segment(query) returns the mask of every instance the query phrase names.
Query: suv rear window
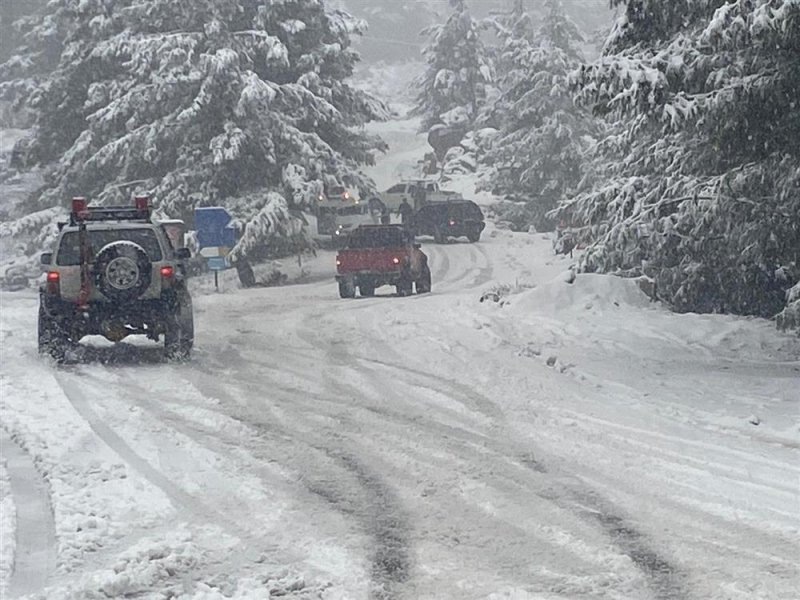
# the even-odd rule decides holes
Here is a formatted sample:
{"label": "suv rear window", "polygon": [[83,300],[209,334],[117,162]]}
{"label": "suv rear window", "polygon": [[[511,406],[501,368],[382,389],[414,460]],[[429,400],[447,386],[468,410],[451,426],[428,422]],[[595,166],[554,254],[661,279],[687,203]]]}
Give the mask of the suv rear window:
{"label": "suv rear window", "polygon": [[355,215],[366,214],[367,210],[366,205],[357,204],[339,208],[335,212],[340,216],[350,216]]}
{"label": "suv rear window", "polygon": [[[154,230],[147,228],[140,229],[88,230],[90,249],[90,255],[93,259],[96,253],[100,251],[107,244],[122,240],[130,241],[139,245],[144,249],[151,261],[162,261],[162,253],[158,238]],[[64,233],[58,252],[56,264],[60,266],[74,266],[80,264],[80,254],[79,235],[77,231]]]}
{"label": "suv rear window", "polygon": [[391,227],[393,228],[362,229],[358,229],[351,234],[348,241],[348,248],[364,248],[401,247],[405,242],[402,229]]}
{"label": "suv rear window", "polygon": [[468,203],[461,203],[450,205],[450,209],[449,212],[450,216],[457,218],[478,219],[483,219],[483,215],[481,209],[475,204],[470,202]]}

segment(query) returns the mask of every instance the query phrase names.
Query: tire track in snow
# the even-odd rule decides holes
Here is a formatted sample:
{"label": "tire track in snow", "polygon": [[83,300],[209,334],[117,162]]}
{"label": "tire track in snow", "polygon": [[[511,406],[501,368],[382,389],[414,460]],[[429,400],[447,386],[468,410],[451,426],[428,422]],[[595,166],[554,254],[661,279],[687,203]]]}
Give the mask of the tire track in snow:
{"label": "tire track in snow", "polygon": [[[555,471],[556,483],[548,492],[534,492],[537,496],[574,515],[585,521],[591,521],[599,526],[616,549],[629,558],[645,577],[657,600],[672,600],[689,597],[686,575],[653,547],[650,541],[628,521],[618,514],[618,510],[595,492],[578,483],[559,481],[559,474]],[[513,452],[511,443],[499,444],[487,443],[487,448],[508,460],[512,468],[522,466],[541,475],[550,472],[546,464],[529,454]],[[436,376],[419,371],[384,364],[377,361],[368,361],[379,365],[392,367],[410,373],[436,379]],[[380,377],[376,371],[375,385],[379,385]],[[501,464],[499,460],[495,463],[499,471]],[[476,392],[470,391],[471,396],[480,396]]]}
{"label": "tire track in snow", "polygon": [[[360,529],[372,541],[369,558],[371,582],[370,597],[376,600],[390,600],[399,596],[401,588],[411,577],[411,563],[405,514],[395,494],[376,471],[357,458],[357,454],[345,446],[346,438],[335,434],[325,436],[303,432],[298,434],[273,421],[265,422],[262,411],[248,409],[211,375],[205,371],[195,374],[186,381],[196,386],[200,383],[202,393],[226,399],[231,410],[225,415],[253,429],[264,439],[280,438],[306,449],[300,452],[283,453],[279,460],[285,461],[283,465],[303,474],[299,481],[308,491],[321,499],[346,518],[357,523]],[[230,370],[236,371],[235,380],[245,379],[248,373],[241,368],[241,364],[250,362],[238,357],[233,364],[227,363],[224,368],[230,378]],[[343,478],[330,470],[324,460],[314,459],[315,464],[297,462],[299,457],[309,459],[309,448],[348,476]],[[289,395],[292,390],[278,387],[279,392]],[[261,376],[260,381],[262,389],[268,382]],[[289,403],[297,402],[297,398],[288,398]]]}
{"label": "tire track in snow", "polygon": [[42,589],[55,571],[57,558],[55,527],[47,484],[36,469],[32,459],[12,438],[4,428],[0,428],[0,444],[10,482],[11,493],[16,511],[16,530],[12,534],[16,539],[16,548],[13,567],[8,584],[7,590],[9,597],[22,596]]}
{"label": "tire track in snow", "polygon": [[243,539],[248,537],[248,533],[226,517],[212,509],[177,485],[164,474],[153,467],[130,447],[113,429],[100,418],[76,383],[63,373],[57,373],[55,377],[71,404],[100,439],[125,462],[137,471],[146,480],[165,494],[177,509],[184,509],[194,519],[218,524]]}
{"label": "tire track in snow", "polygon": [[[618,514],[618,510],[592,490],[581,484],[576,491],[574,482],[557,488],[552,493],[537,494],[586,521],[592,521],[601,527],[616,548],[631,559],[650,584],[657,599],[671,600],[688,597],[686,575],[652,547],[651,542],[644,535]],[[485,415],[496,419],[502,413],[493,402],[465,384],[461,384],[420,370],[367,358],[360,358],[365,362],[435,381],[457,391],[470,400],[470,405],[482,408]],[[547,474],[549,469],[546,463],[539,460],[527,460],[516,457],[516,462],[540,474]],[[380,341],[381,355],[392,350],[385,342]]]}
{"label": "tire track in snow", "polygon": [[481,256],[484,266],[478,268],[478,273],[469,286],[473,288],[485,285],[493,278],[493,267],[490,259],[485,249],[478,243],[470,245],[471,252],[477,252]]}

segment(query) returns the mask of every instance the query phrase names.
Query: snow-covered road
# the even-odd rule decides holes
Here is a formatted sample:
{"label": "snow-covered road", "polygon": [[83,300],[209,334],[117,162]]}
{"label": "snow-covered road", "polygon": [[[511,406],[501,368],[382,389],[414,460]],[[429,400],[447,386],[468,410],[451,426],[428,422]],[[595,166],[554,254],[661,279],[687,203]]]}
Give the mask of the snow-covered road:
{"label": "snow-covered road", "polygon": [[[36,292],[0,294],[0,596],[52,599],[137,598],[196,600],[294,598],[397,599],[796,599],[800,585],[800,341],[760,319],[673,314],[643,296],[632,281],[586,274],[567,284],[570,259],[554,256],[546,235],[509,233],[490,224],[480,244],[422,242],[433,270],[433,294],[397,299],[384,287],[375,298],[340,301],[333,278],[333,254],[324,251],[304,266],[300,285],[238,290],[227,273],[218,295],[208,279],[195,280],[196,355],[189,364],[165,363],[160,346],[134,341],[115,346],[93,339],[78,363],[60,367],[36,355]],[[374,125],[393,149],[371,172],[381,189],[412,173],[425,148],[412,120]],[[496,291],[503,300],[479,302],[486,291]]]}
{"label": "snow-covered road", "polygon": [[[399,299],[386,295],[346,302],[337,298],[329,253],[321,253],[313,266],[332,277],[304,285],[196,294],[197,353],[188,365],[165,364],[157,345],[94,343],[81,363],[60,367],[38,358],[35,347],[35,294],[2,295],[2,415],[4,446],[3,506],[16,506],[16,518],[3,518],[3,560],[15,566],[1,570],[10,597],[72,598],[123,597],[209,599],[287,597],[358,598],[795,598],[798,590],[800,349],[796,338],[778,334],[769,322],[721,316],[675,315],[648,301],[630,281],[583,274],[571,285],[561,276],[570,261],[552,255],[546,237],[490,229],[480,244],[424,244],[433,269],[434,294]],[[18,478],[47,495],[35,501],[40,517],[21,516],[32,500],[16,492]],[[505,285],[504,302],[478,302],[482,292]],[[16,452],[30,457],[28,469],[11,459]]]}

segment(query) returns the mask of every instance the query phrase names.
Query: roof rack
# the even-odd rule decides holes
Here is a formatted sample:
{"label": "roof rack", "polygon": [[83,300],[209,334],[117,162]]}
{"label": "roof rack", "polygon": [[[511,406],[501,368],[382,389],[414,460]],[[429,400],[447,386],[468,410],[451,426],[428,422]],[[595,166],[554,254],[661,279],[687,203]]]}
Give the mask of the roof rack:
{"label": "roof rack", "polygon": [[109,206],[89,207],[86,197],[73,197],[70,216],[70,225],[74,226],[81,223],[112,220],[123,221],[136,221],[151,222],[151,214],[149,196],[134,196],[134,205],[130,207]]}

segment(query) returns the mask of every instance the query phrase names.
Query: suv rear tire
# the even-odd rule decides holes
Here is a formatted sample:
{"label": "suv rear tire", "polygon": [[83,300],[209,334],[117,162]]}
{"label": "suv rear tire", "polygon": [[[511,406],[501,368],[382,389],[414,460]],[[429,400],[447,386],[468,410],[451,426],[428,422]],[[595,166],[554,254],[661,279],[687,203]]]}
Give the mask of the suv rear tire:
{"label": "suv rear tire", "polygon": [[43,307],[40,304],[38,316],[38,350],[39,354],[48,354],[54,359],[59,362],[64,360],[71,344],[71,341],[67,332],[53,319],[49,317]]}
{"label": "suv rear tire", "polygon": [[170,360],[189,360],[194,340],[194,324],[191,298],[186,294],[180,294],[175,307],[167,317],[166,330],[164,336],[164,348],[166,358]]}
{"label": "suv rear tire", "polygon": [[479,241],[481,235],[481,231],[479,229],[475,228],[476,229],[471,229],[467,234],[466,236],[469,241],[469,242],[474,243]]}
{"label": "suv rear tire", "polygon": [[359,292],[362,297],[370,297],[374,296],[375,292],[375,286],[370,283],[363,283],[359,285]]}

